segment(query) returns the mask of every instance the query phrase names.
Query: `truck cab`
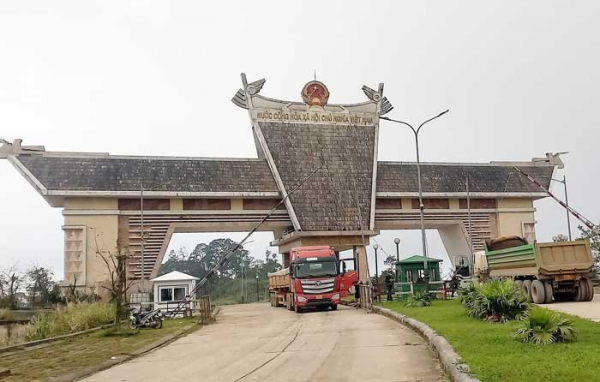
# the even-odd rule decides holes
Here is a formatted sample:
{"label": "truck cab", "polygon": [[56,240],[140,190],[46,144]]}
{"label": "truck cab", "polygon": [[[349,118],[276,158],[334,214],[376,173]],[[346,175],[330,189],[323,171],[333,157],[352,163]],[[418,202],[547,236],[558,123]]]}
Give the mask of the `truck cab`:
{"label": "truck cab", "polygon": [[294,304],[297,308],[312,307],[330,307],[335,311],[341,299],[348,295],[348,290],[357,280],[357,275],[355,271],[346,271],[345,263],[339,260],[332,248],[325,246],[303,247],[292,249],[290,253],[290,273],[293,285],[293,291],[295,299]]}
{"label": "truck cab", "polygon": [[289,309],[298,312],[303,309],[311,307],[320,308],[330,307],[335,311],[341,299],[348,295],[348,291],[358,280],[357,272],[353,270],[348,271],[344,260],[339,260],[334,250],[328,246],[315,246],[311,247],[304,247],[292,248],[290,252],[290,268],[269,275],[271,290],[271,302],[273,306],[284,305]]}

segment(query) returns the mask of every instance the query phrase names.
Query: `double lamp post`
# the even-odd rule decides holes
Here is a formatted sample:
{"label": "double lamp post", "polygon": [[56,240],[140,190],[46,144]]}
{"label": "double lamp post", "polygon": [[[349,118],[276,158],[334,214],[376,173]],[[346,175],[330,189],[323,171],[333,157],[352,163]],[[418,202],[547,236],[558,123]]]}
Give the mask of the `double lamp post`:
{"label": "double lamp post", "polygon": [[[414,134],[415,138],[416,155],[417,175],[418,192],[420,216],[420,220],[422,244],[422,250],[424,258],[424,278],[427,283],[429,281],[428,264],[428,259],[425,227],[424,218],[424,207],[422,191],[421,170],[420,162],[419,139],[419,133],[424,125],[440,117],[449,112],[449,109],[433,117],[428,119],[423,122],[416,128],[415,128],[410,124],[406,122],[385,117],[379,117],[382,119],[392,122],[404,125],[410,128]],[[377,255],[377,244],[374,245],[375,252]],[[397,256],[399,259],[399,253],[397,249]],[[376,261],[376,273],[377,271],[377,259]],[[397,245],[401,242],[398,240]]]}

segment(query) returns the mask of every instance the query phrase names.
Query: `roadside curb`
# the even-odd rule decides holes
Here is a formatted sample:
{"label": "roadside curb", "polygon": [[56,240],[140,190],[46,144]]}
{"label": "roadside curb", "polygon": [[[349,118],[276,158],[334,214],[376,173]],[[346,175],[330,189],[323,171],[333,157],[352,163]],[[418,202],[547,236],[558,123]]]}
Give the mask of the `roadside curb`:
{"label": "roadside curb", "polygon": [[[431,328],[427,325],[421,322],[404,315],[379,306],[373,305],[371,311],[389,318],[413,330],[423,337],[430,345],[438,357],[447,373],[453,382],[479,382],[481,381],[471,376],[468,364],[464,363],[448,341],[443,337],[438,334]],[[349,305],[345,300],[342,305]]]}

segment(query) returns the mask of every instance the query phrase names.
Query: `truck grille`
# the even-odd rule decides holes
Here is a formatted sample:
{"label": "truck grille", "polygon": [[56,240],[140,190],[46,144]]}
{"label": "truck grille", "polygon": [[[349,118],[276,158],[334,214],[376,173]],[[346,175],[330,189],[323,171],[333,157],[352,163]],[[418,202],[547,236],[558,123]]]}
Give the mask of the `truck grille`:
{"label": "truck grille", "polygon": [[304,293],[309,294],[320,294],[333,292],[334,288],[335,280],[336,279],[332,278],[331,279],[321,280],[301,280],[302,289]]}

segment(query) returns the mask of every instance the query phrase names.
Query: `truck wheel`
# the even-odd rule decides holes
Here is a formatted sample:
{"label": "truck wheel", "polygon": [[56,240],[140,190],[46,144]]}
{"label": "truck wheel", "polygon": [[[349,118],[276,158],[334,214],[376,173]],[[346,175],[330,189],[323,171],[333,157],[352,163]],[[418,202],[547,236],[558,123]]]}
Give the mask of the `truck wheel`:
{"label": "truck wheel", "polygon": [[338,306],[336,303],[335,305],[331,305],[331,309],[332,311],[336,311],[338,307]]}
{"label": "truck wheel", "polygon": [[545,295],[545,304],[549,304],[552,303],[553,299],[553,289],[551,283],[546,281],[545,283],[544,281]]}
{"label": "truck wheel", "polygon": [[521,280],[515,280],[514,283],[518,288],[522,290],[523,288],[523,281]]}
{"label": "truck wheel", "polygon": [[302,310],[301,307],[300,307],[296,305],[294,307],[294,311],[297,313],[301,313]]}
{"label": "truck wheel", "polygon": [[528,301],[532,301],[532,295],[531,291],[532,287],[532,281],[530,280],[524,280],[523,283],[523,291]]}
{"label": "truck wheel", "polygon": [[585,284],[587,290],[587,294],[585,300],[586,301],[592,301],[594,297],[594,291],[593,284],[591,280],[587,278],[584,278],[581,280],[583,284]]}
{"label": "truck wheel", "polygon": [[531,295],[533,302],[537,304],[541,304],[545,303],[546,298],[545,293],[545,288],[543,283],[539,280],[534,280],[531,284]]}
{"label": "truck wheel", "polygon": [[577,302],[584,301],[585,299],[585,295],[586,293],[584,283],[580,280],[576,282],[576,290],[574,294],[574,300]]}

